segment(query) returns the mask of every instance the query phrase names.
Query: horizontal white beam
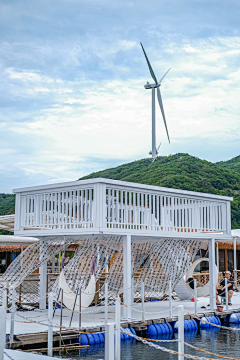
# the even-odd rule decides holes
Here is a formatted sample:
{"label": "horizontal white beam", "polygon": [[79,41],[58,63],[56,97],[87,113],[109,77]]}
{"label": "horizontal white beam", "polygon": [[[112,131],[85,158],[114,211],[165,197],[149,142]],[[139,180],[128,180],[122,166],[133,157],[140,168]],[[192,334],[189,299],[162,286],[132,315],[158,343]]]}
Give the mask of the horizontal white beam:
{"label": "horizontal white beam", "polygon": [[91,179],[60,183],[29,187],[14,189],[12,193],[36,193],[43,190],[51,191],[62,188],[69,191],[78,188],[80,184],[80,186],[95,184],[100,183],[123,187],[126,191],[133,188],[141,190],[158,191],[162,192],[166,194],[175,194],[179,196],[185,195],[186,197],[190,196],[199,197],[206,199],[212,199],[225,200],[231,201],[234,199],[231,197],[222,196],[204,193],[191,191],[176,189],[162,187],[142,184],[123,181],[115,180],[100,178],[95,179]]}

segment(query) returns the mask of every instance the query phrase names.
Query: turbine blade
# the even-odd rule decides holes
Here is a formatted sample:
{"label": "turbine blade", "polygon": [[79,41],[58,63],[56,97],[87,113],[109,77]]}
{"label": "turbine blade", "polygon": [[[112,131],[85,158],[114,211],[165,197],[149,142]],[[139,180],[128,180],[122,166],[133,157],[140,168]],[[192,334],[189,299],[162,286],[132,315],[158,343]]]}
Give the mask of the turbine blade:
{"label": "turbine blade", "polygon": [[158,84],[157,78],[156,77],[154,73],[150,63],[147,56],[145,51],[141,42],[140,43],[145,56],[150,72],[152,77],[156,84]]}
{"label": "turbine blade", "polygon": [[170,69],[165,73],[161,79],[160,79],[159,83],[160,85],[162,81],[167,74],[170,70],[172,68],[168,68]]}
{"label": "turbine blade", "polygon": [[162,114],[166,130],[168,138],[169,143],[170,143],[170,139],[169,137],[167,125],[164,112],[162,100],[160,90],[158,86],[157,91],[157,95],[159,104]]}

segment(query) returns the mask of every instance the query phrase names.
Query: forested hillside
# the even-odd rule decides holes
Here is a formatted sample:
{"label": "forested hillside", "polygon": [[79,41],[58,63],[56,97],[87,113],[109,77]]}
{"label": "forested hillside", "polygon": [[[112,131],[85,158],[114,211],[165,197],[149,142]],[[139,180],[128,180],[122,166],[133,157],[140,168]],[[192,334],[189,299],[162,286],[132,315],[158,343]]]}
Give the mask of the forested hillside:
{"label": "forested hillside", "polygon": [[240,155],[238,156],[233,158],[227,161],[222,161],[215,164],[222,166],[220,167],[224,167],[230,170],[236,171],[236,172],[240,173]]}
{"label": "forested hillside", "polygon": [[234,196],[234,200],[232,203],[232,228],[240,228],[240,179],[237,173],[221,166],[189,155],[181,153],[166,157],[159,157],[153,162],[149,159],[144,159],[102,171],[91,174],[82,178],[84,179],[100,177],[148,184],[181,189],[230,196]]}
{"label": "forested hillside", "polygon": [[15,195],[11,194],[8,194],[0,193],[0,215],[13,214],[15,213]]}
{"label": "forested hillside", "polygon": [[[153,185],[182,189],[187,190],[203,192],[228,196],[233,196],[234,200],[231,205],[232,217],[232,229],[240,228],[240,177],[237,171],[238,161],[240,165],[240,156],[225,162],[221,162],[216,164],[182,153],[164,157],[159,157],[153,162],[149,159],[144,159],[125,164],[118,167],[97,172],[81,178],[84,179],[100,177],[126,181],[143,183]],[[0,194],[0,215],[9,214],[14,213],[14,208],[15,196],[10,194]]]}

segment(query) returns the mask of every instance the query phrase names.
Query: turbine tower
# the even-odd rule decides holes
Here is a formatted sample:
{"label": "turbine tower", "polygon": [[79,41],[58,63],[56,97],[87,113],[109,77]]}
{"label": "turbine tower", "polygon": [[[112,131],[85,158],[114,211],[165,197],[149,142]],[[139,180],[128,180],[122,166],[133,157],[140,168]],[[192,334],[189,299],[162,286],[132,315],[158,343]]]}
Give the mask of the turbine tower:
{"label": "turbine tower", "polygon": [[152,149],[149,154],[152,155],[153,161],[157,156],[159,147],[157,150],[156,145],[156,128],[155,109],[155,89],[157,89],[157,96],[160,108],[164,122],[168,138],[170,144],[170,140],[168,132],[167,125],[164,112],[162,99],[160,91],[161,82],[169,71],[170,69],[168,70],[158,82],[147,56],[142,44],[143,43],[140,43],[146,59],[150,72],[151,75],[155,83],[150,85],[147,81],[147,83],[144,87],[146,88],[144,89],[152,89]]}

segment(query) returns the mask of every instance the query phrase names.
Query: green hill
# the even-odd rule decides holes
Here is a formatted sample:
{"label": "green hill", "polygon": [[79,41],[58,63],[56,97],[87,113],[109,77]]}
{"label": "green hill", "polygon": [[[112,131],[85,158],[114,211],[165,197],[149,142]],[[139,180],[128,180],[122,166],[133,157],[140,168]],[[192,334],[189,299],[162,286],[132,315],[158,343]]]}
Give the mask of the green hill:
{"label": "green hill", "polygon": [[15,195],[11,194],[8,194],[0,193],[0,216],[3,215],[14,214],[15,212]]}
{"label": "green hill", "polygon": [[157,158],[153,163],[150,159],[144,159],[119,166],[118,167],[97,172],[80,179],[87,179],[100,177],[112,179],[128,181],[173,188],[203,192],[228,196],[234,196],[234,200],[232,203],[232,228],[240,228],[240,182],[239,175],[235,172],[210,162],[182,153],[170,156]]}
{"label": "green hill", "polygon": [[[149,159],[144,159],[121,165],[117,167],[97,172],[81,178],[82,179],[87,179],[100,177],[154,185],[180,189],[210,193],[228,196],[233,196],[234,200],[231,205],[232,217],[232,229],[240,228],[240,178],[237,171],[238,161],[240,165],[240,156],[225,162],[213,163],[182,153],[164,157],[159,157],[153,162]],[[0,215],[9,214],[14,213],[15,196],[11,194],[0,194]],[[232,167],[235,163],[236,168]]]}
{"label": "green hill", "polygon": [[236,172],[240,173],[240,155],[238,156],[237,156],[227,161],[222,161],[215,163],[220,166]]}

